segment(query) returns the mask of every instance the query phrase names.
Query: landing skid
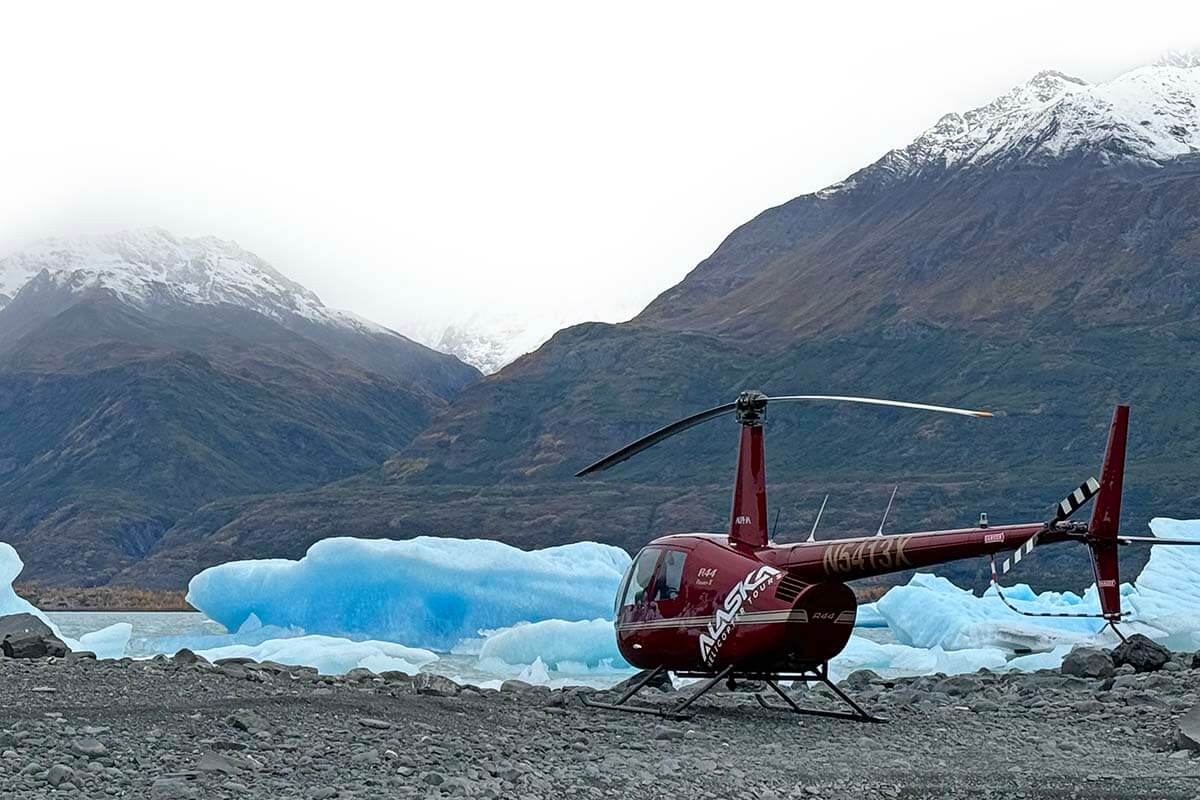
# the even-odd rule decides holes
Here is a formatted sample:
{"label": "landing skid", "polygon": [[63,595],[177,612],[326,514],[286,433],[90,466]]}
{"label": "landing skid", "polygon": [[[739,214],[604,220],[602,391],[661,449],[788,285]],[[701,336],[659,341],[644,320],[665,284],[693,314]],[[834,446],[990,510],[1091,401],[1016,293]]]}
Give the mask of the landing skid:
{"label": "landing skid", "polygon": [[[586,697],[581,697],[582,703],[589,707],[614,711],[647,714],[674,720],[691,719],[692,713],[685,713],[692,704],[710,691],[723,680],[728,680],[732,687],[736,679],[763,681],[788,704],[787,708],[772,706],[758,692],[754,695],[759,705],[766,709],[788,711],[797,714],[878,723],[886,721],[866,712],[828,678],[827,663],[815,669],[795,674],[767,674],[751,672],[736,672],[733,666],[727,667],[714,675],[703,675],[707,679],[680,702],[670,707],[635,705],[627,704],[641,689],[667,671],[661,667],[656,668],[632,685],[614,703],[604,703],[593,701]],[[852,708],[854,712],[840,712],[801,708],[776,683],[781,679],[821,682],[831,689],[841,700]],[[687,676],[691,673],[680,673]]]}

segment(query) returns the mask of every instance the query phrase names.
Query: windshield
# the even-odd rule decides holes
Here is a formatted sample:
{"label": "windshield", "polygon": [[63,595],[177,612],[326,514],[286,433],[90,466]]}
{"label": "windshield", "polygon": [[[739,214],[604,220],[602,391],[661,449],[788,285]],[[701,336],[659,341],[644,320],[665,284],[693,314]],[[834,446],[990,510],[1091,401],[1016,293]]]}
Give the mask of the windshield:
{"label": "windshield", "polygon": [[661,552],[661,548],[644,548],[636,557],[629,567],[623,582],[621,591],[618,596],[617,612],[622,607],[644,603],[647,598],[647,591],[654,573],[655,567]]}

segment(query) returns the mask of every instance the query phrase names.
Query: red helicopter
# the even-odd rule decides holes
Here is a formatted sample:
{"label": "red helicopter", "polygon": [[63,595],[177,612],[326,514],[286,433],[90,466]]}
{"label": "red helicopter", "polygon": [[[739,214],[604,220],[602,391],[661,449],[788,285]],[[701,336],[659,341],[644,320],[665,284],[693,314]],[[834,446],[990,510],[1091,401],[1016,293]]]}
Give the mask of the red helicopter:
{"label": "red helicopter", "polygon": [[[1038,545],[1070,541],[1086,545],[1091,551],[1102,614],[1096,615],[1114,627],[1122,618],[1117,547],[1126,544],[1200,544],[1200,542],[1119,535],[1119,528],[1129,406],[1117,406],[1112,421],[1100,480],[1090,479],[1059,503],[1049,521],[992,526],[982,517],[979,527],[888,535],[878,534],[838,540],[772,544],[768,534],[763,437],[764,410],[769,403],[823,401],[870,404],[986,418],[989,412],[869,398],[815,395],[769,397],[758,391],[746,391],[734,401],[679,420],[620,449],[580,471],[576,478],[606,470],[667,438],[706,421],[733,413],[741,427],[729,533],[685,533],[662,536],[643,548],[633,560],[617,592],[615,624],[619,650],[630,664],[647,671],[612,704],[584,700],[593,707],[686,719],[688,707],[722,681],[750,680],[765,683],[796,713],[878,722],[828,678],[828,662],[847,645],[855,623],[858,603],[847,581],[973,557],[1013,551],[1002,567],[1005,572]],[[667,672],[704,679],[690,695],[671,708],[628,704],[636,692]],[[777,684],[782,679],[825,683],[853,712],[840,712],[801,708]],[[1093,496],[1098,496],[1089,522],[1073,522],[1068,519]],[[760,694],[755,696],[763,707],[771,707]]]}

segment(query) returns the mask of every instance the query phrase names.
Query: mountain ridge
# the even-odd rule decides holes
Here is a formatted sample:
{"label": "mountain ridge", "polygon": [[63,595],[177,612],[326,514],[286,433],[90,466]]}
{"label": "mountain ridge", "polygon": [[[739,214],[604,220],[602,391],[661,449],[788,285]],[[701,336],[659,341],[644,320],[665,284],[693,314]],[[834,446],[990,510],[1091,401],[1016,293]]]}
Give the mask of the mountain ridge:
{"label": "mountain ridge", "polygon": [[146,556],[167,529],[196,507],[228,496],[311,488],[373,467],[411,440],[463,388],[480,377],[477,370],[384,329],[325,309],[316,296],[238,246],[215,239],[179,240],[158,230],[116,236],[27,250],[2,262],[9,277],[19,272],[27,280],[0,311],[0,425],[9,433],[0,442],[0,536],[25,552],[28,577],[82,585],[103,583]]}

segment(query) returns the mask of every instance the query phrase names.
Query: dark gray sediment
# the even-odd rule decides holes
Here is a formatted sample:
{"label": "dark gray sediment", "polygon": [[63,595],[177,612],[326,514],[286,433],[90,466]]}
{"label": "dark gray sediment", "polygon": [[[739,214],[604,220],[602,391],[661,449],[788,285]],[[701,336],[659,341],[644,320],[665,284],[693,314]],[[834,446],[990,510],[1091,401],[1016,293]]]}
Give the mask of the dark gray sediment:
{"label": "dark gray sediment", "polygon": [[[703,700],[697,717],[683,723],[583,708],[575,690],[554,691],[513,681],[501,693],[463,689],[442,679],[413,679],[400,673],[321,678],[309,669],[247,663],[214,664],[188,654],[142,662],[99,662],[86,658],[0,659],[0,797],[307,798],[483,797],[488,798],[891,798],[956,797],[1029,798],[1192,798],[1200,796],[1200,764],[1189,747],[1200,747],[1200,717],[1183,718],[1197,703],[1198,671],[1187,656],[1176,656],[1156,672],[1138,674],[1125,665],[1105,679],[1051,673],[989,674],[887,681],[860,672],[846,682],[867,706],[890,720],[877,726],[761,710],[749,693],[723,691]],[[813,689],[794,693],[804,704],[834,708],[826,693]],[[677,693],[649,691],[646,698],[665,702]]]}

